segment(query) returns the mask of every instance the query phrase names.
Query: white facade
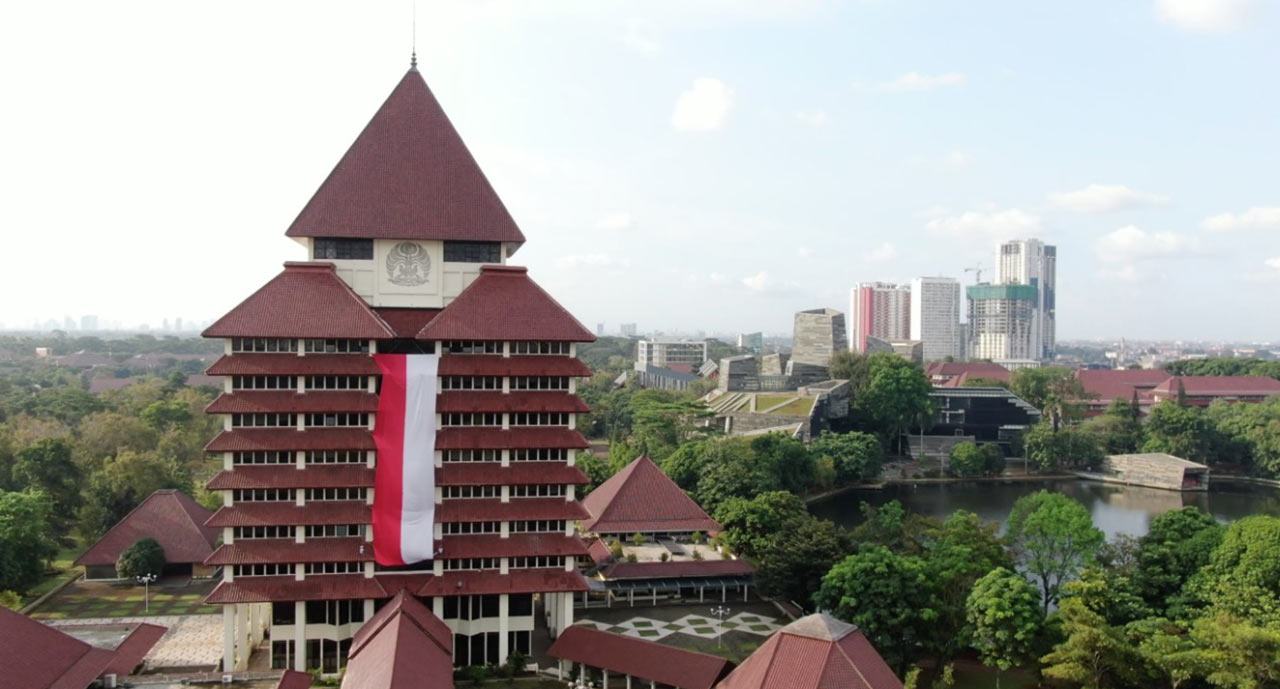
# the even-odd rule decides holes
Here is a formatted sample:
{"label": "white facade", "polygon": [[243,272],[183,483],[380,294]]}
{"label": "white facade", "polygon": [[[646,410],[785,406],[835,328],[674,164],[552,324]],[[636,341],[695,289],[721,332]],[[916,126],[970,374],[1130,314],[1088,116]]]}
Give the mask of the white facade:
{"label": "white facade", "polygon": [[1030,340],[1026,348],[1032,359],[1052,359],[1056,344],[1056,247],[1045,244],[1038,239],[1010,240],[1000,245],[997,255],[998,284],[1018,284],[1036,286],[1038,294],[1031,325]]}
{"label": "white facade", "polygon": [[924,361],[938,361],[949,357],[959,358],[963,355],[960,349],[960,285],[957,279],[942,277],[922,277],[913,279],[910,294],[910,339],[922,342]]}
{"label": "white facade", "polygon": [[911,290],[909,286],[880,282],[863,282],[852,288],[850,302],[850,334],[849,345],[852,350],[861,353],[866,352],[866,340],[868,336],[887,341],[900,341],[912,339],[910,326]]}
{"label": "white facade", "polygon": [[637,358],[637,367],[652,366],[665,368],[673,364],[689,364],[696,370],[707,358],[707,344],[705,340],[697,341],[692,340],[656,339],[638,341]]}

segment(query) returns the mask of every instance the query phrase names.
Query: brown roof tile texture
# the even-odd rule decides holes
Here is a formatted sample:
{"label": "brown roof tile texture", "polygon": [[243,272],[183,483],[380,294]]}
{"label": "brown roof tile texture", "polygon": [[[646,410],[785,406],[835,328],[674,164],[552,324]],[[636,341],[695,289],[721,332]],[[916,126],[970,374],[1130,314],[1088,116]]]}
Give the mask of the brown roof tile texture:
{"label": "brown roof tile texture", "polygon": [[205,446],[208,452],[304,450],[374,450],[375,446],[370,431],[356,428],[314,428],[302,431],[290,428],[263,428],[259,429],[239,429],[221,432]]}
{"label": "brown roof tile texture", "polygon": [[508,502],[502,502],[498,499],[456,499],[446,500],[436,507],[435,518],[437,523],[454,522],[472,522],[522,520],[579,520],[585,518],[588,513],[579,502],[566,500],[562,498],[515,498]]}
{"label": "brown roof tile texture", "polygon": [[216,529],[203,526],[212,513],[188,496],[175,490],[160,490],[153,493],[129,513],[74,562],[80,565],[114,565],[121,553],[136,542],[145,538],[154,538],[164,549],[166,561],[172,563],[200,563],[211,553],[219,533]]}
{"label": "brown roof tile texture", "polygon": [[367,578],[362,574],[343,575],[317,575],[299,581],[292,576],[239,577],[232,581],[222,581],[205,599],[205,603],[216,604],[283,601],[332,600],[354,598],[385,598],[389,596],[375,578]]}
{"label": "brown roof tile texture", "polygon": [[342,685],[343,689],[416,689],[422,687],[453,687],[452,634],[449,628],[408,592],[401,591],[358,630],[352,640]]}
{"label": "brown roof tile texture", "polygon": [[582,502],[591,516],[583,525],[584,532],[607,533],[719,531],[720,527],[647,456],[641,456],[592,491]]}
{"label": "brown roof tile texture", "polygon": [[589,446],[586,440],[579,431],[563,427],[522,427],[503,430],[497,428],[475,427],[451,427],[438,430],[436,438],[436,449],[442,450],[457,449],[532,449],[547,448],[584,449]]}
{"label": "brown roof tile texture", "polygon": [[588,590],[586,582],[579,572],[549,569],[516,569],[503,576],[492,571],[459,571],[447,572],[440,576],[432,577],[416,594],[422,596],[497,594],[504,593],[577,592]]}
{"label": "brown roof tile texture", "polygon": [[547,651],[551,657],[579,663],[644,680],[685,689],[711,689],[732,667],[732,663],[723,658],[578,625],[573,625],[564,630]]}
{"label": "brown roof tile texture", "polygon": [[336,273],[332,263],[316,262],[287,262],[283,271],[204,331],[204,337],[217,338],[252,337],[281,338],[330,338],[381,339],[394,337],[394,333]]}
{"label": "brown roof tile texture", "polygon": [[406,308],[375,307],[374,310],[384,322],[394,330],[398,338],[411,339],[442,310],[440,309]]}
{"label": "brown roof tile texture", "polygon": [[169,629],[167,627],[143,623],[137,625],[113,651],[113,658],[110,664],[103,670],[104,674],[116,674],[121,676],[132,675],[137,668],[142,664],[146,655]]}
{"label": "brown roof tile texture", "polygon": [[1280,394],[1280,381],[1267,377],[1245,376],[1173,376],[1153,388],[1153,394],[1176,395],[1180,384],[1188,396],[1210,396],[1221,397],[1244,396],[1254,397]]}
{"label": "brown roof tile texture", "polygon": [[293,391],[267,390],[255,390],[221,394],[206,407],[205,413],[257,413],[280,412],[312,413],[327,412],[377,412],[378,397],[372,393],[353,391],[319,391],[300,393]]}
{"label": "brown roof tile texture", "polygon": [[592,342],[596,337],[530,278],[523,267],[486,265],[482,267],[480,275],[447,307],[418,333],[418,340],[502,340]]}
{"label": "brown roof tile texture", "polygon": [[515,462],[504,468],[498,463],[489,462],[481,463],[448,463],[436,471],[439,485],[530,485],[563,484],[585,485],[591,481],[577,466],[572,467],[562,462],[542,462]]}
{"label": "brown roof tile texture", "polygon": [[523,243],[524,237],[416,68],[408,71],[286,232],[289,237],[331,237],[479,241]]}
{"label": "brown roof tile texture", "polygon": [[575,395],[567,392],[547,391],[515,391],[508,393],[497,391],[446,391],[440,393],[437,400],[437,412],[545,412],[588,413],[591,409]]}
{"label": "brown roof tile texture", "polygon": [[523,557],[539,555],[554,556],[579,556],[587,554],[587,548],[579,538],[560,534],[513,534],[506,538],[495,535],[481,535],[447,536],[436,543],[442,550],[439,557],[450,559],[484,557]]}
{"label": "brown roof tile texture", "polygon": [[301,543],[283,539],[244,539],[221,546],[205,561],[205,565],[298,563],[319,562],[357,562],[374,561],[372,544],[365,542],[363,538],[313,538]]}
{"label": "brown roof tile texture", "polygon": [[209,490],[247,489],[260,488],[317,488],[340,487],[374,487],[375,470],[364,465],[354,464],[310,465],[300,471],[295,464],[267,465],[237,466],[234,470],[221,472],[213,477],[205,487]]}
{"label": "brown roof tile texture", "polygon": [[514,355],[507,357],[492,355],[448,355],[442,357],[439,364],[439,375],[504,376],[534,376],[591,377],[592,371],[578,359],[566,356],[550,355]]}
{"label": "brown roof tile texture", "polygon": [[860,631],[823,613],[817,613],[791,623],[773,634],[718,685],[716,689],[902,689],[902,684]]}
{"label": "brown roof tile texture", "polygon": [[372,356],[353,354],[309,354],[302,356],[292,353],[239,353],[223,356],[213,363],[206,372],[211,375],[379,375],[379,370]]}
{"label": "brown roof tile texture", "polygon": [[114,658],[113,652],[95,648],[71,636],[11,610],[0,606],[0,668],[4,668],[4,686],[26,689],[84,689],[105,670]]}
{"label": "brown roof tile texture", "polygon": [[287,525],[368,524],[372,523],[370,507],[366,504],[356,501],[317,501],[301,506],[286,502],[242,502],[232,506],[221,507],[206,523],[208,527],[220,527]]}
{"label": "brown roof tile texture", "polygon": [[606,567],[602,572],[605,578],[615,580],[626,579],[676,578],[740,576],[754,574],[754,568],[744,560],[737,559],[727,560],[688,560],[661,562],[616,562]]}

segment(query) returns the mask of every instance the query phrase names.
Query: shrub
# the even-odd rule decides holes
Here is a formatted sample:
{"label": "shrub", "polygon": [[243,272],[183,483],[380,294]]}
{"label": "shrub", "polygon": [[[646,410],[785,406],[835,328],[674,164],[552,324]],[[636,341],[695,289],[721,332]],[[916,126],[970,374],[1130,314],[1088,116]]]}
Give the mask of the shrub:
{"label": "shrub", "polygon": [[619,540],[615,539],[609,544],[609,549],[610,553],[614,559],[622,559],[623,555],[623,545]]}
{"label": "shrub", "polygon": [[639,546],[645,544],[645,536],[641,533],[637,532],[630,537],[630,540],[633,545]]}
{"label": "shrub", "polygon": [[692,554],[692,559],[698,561],[703,560],[703,556],[700,550],[694,550]]}
{"label": "shrub", "polygon": [[512,651],[509,655],[502,668],[502,672],[503,676],[509,679],[524,671],[527,659],[525,655],[519,651]]}
{"label": "shrub", "polygon": [[690,534],[690,539],[693,543],[698,544],[703,543],[706,538],[704,533],[700,531],[695,531]]}
{"label": "shrub", "polygon": [[660,561],[665,562],[669,560],[669,553],[665,552],[663,552],[660,556]]}
{"label": "shrub", "polygon": [[626,555],[626,561],[630,563],[634,563],[638,561],[638,559],[635,553],[630,553]]}
{"label": "shrub", "polygon": [[158,577],[162,572],[166,561],[163,548],[155,539],[147,538],[138,541],[124,550],[119,557],[116,564],[117,575],[123,579],[131,579],[148,574],[152,574]]}

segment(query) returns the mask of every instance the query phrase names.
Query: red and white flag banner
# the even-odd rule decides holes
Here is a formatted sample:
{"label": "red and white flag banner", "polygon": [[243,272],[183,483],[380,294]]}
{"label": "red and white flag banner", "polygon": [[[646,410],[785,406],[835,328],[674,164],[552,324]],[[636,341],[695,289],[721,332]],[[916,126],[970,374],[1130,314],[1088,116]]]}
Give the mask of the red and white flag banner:
{"label": "red and white flag banner", "polygon": [[375,354],[374,358],[383,376],[373,437],[378,451],[373,509],[373,543],[376,562],[383,565],[403,565],[432,559],[434,538],[435,474],[434,452],[435,444],[438,355]]}

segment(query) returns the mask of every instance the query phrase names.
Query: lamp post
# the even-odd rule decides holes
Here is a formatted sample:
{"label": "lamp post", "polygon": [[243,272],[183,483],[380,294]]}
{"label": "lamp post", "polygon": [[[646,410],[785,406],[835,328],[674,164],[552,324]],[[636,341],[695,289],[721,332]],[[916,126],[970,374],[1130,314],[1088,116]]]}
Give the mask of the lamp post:
{"label": "lamp post", "polygon": [[730,613],[730,608],[723,606],[717,606],[712,608],[711,609],[711,614],[716,615],[719,620],[719,624],[717,628],[717,646],[718,648],[722,647],[723,621],[726,615]]}
{"label": "lamp post", "polygon": [[593,689],[594,684],[583,677],[580,677],[576,680],[572,680],[565,685],[570,689]]}
{"label": "lamp post", "polygon": [[137,581],[144,584],[144,604],[145,610],[149,615],[149,584],[153,583],[157,580],[157,576],[151,573],[136,576]]}

